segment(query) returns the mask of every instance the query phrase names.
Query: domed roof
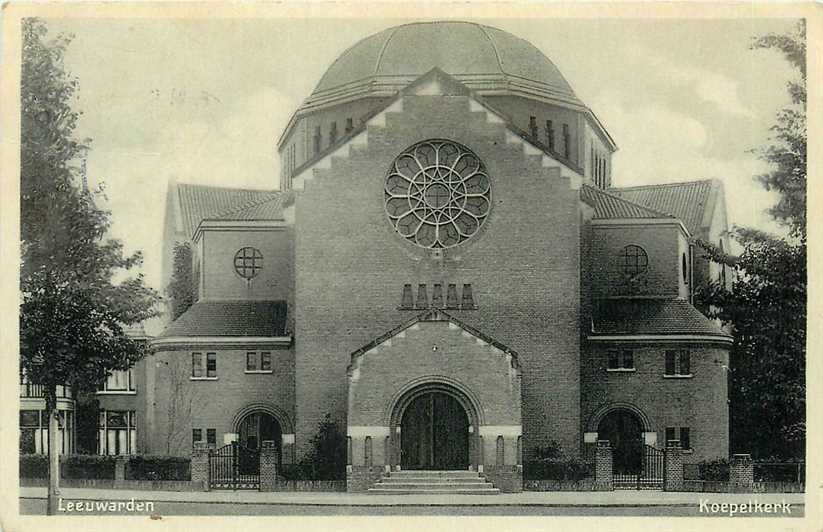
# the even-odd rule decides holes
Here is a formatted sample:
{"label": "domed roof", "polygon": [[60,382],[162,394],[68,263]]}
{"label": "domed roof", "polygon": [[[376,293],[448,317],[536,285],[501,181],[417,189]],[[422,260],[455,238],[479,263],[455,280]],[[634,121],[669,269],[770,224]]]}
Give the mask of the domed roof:
{"label": "domed roof", "polygon": [[329,98],[336,99],[344,94],[397,90],[436,67],[453,76],[474,90],[505,88],[499,84],[518,84],[541,95],[579,105],[581,104],[556,66],[532,44],[499,29],[474,23],[453,21],[438,21],[407,24],[385,30],[362,40],[344,52],[324,74],[307,103],[318,103]]}

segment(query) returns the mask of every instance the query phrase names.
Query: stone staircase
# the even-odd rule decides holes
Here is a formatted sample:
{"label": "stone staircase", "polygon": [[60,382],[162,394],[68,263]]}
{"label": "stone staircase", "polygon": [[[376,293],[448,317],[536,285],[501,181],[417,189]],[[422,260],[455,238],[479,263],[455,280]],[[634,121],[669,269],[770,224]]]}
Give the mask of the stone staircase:
{"label": "stone staircase", "polygon": [[409,470],[405,471],[393,471],[388,476],[383,478],[368,489],[368,493],[400,495],[406,494],[481,495],[489,495],[498,494],[499,490],[475,471],[438,471]]}

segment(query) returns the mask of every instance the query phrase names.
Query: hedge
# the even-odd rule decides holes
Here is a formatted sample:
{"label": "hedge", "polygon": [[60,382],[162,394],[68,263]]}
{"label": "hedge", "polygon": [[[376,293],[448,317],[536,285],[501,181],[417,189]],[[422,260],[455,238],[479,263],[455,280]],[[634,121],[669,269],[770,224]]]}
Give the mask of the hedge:
{"label": "hedge", "polygon": [[48,478],[48,456],[41,454],[21,454],[19,464],[19,474],[20,478]]}
{"label": "hedge", "polygon": [[594,469],[593,464],[572,459],[564,460],[528,461],[524,463],[523,474],[524,478],[530,480],[562,480],[577,481],[594,476]]}
{"label": "hedge", "polygon": [[129,457],[125,473],[126,480],[153,480],[176,481],[187,481],[191,479],[191,459],[187,457],[163,456],[141,455],[133,455]]}

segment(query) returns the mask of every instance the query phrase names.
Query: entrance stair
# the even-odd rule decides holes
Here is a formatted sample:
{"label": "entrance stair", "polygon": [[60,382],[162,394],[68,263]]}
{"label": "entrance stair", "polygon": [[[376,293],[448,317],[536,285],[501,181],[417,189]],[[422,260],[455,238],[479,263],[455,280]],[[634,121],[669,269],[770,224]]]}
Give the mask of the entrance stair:
{"label": "entrance stair", "polygon": [[475,471],[459,470],[455,471],[405,470],[403,471],[392,471],[388,476],[383,478],[368,489],[368,493],[400,495],[409,494],[474,495],[489,495],[498,494],[499,490]]}

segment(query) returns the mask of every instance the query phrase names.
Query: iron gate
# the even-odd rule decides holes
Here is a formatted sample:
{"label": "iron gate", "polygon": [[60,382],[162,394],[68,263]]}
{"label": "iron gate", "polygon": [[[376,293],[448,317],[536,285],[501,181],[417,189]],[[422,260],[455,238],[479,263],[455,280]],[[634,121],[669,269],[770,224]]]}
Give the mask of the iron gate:
{"label": "iron gate", "polygon": [[260,489],[260,454],[258,450],[248,448],[237,442],[233,442],[209,453],[209,485],[211,489]]}
{"label": "iron gate", "polygon": [[624,451],[634,453],[634,458],[628,461],[630,466],[621,471],[615,470],[613,478],[614,489],[659,490],[663,490],[664,479],[665,457],[664,451],[645,444],[640,444]]}

